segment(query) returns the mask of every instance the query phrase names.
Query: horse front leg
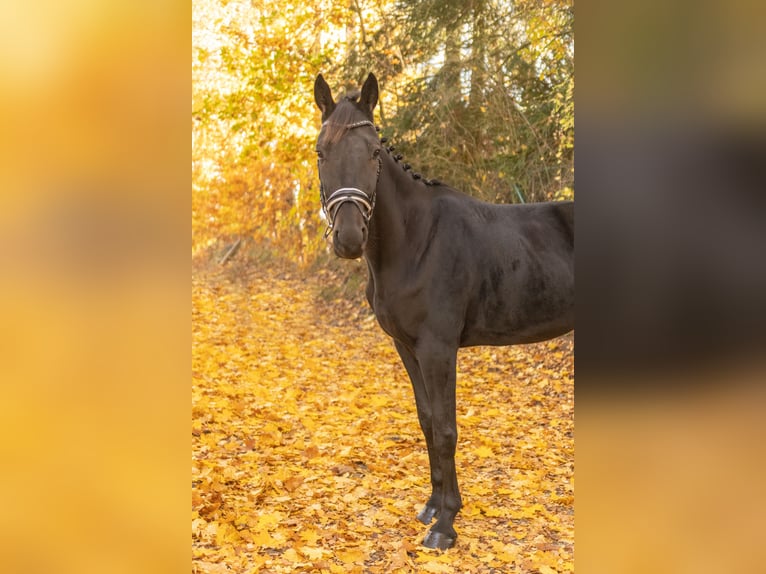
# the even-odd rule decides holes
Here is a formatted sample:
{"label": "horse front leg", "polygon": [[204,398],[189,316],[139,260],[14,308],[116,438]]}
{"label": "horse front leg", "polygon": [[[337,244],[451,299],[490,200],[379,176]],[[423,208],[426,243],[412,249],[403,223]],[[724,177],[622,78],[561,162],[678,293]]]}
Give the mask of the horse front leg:
{"label": "horse front leg", "polygon": [[434,441],[431,404],[428,396],[419,364],[414,354],[400,342],[395,340],[395,346],[410,378],[414,393],[420,426],[426,442],[429,460],[432,494],[424,506],[415,517],[424,524],[430,524],[434,517],[438,516],[441,508],[442,498],[442,473],[441,464],[435,448]]}
{"label": "horse front leg", "polygon": [[417,355],[425,389],[430,403],[432,439],[434,454],[441,472],[441,500],[438,504],[438,519],[424,539],[423,544],[430,548],[446,549],[454,546],[457,534],[453,526],[454,520],[462,505],[457,479],[455,463],[455,456],[457,441],[456,402],[456,369],[457,347],[444,344],[434,340],[421,339],[418,344]]}

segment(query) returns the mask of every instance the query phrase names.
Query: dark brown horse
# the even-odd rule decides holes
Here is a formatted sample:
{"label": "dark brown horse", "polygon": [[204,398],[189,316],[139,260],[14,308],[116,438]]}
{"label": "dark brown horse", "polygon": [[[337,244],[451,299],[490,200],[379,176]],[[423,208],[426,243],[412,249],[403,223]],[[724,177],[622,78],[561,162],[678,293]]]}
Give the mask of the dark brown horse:
{"label": "dark brown horse", "polygon": [[364,257],[368,266],[367,298],[383,330],[391,336],[412,382],[420,424],[427,444],[433,493],[416,517],[425,524],[438,519],[423,541],[427,547],[445,549],[454,545],[457,535],[452,524],[462,504],[456,474],[456,360],[458,347],[481,345],[508,345],[543,341],[574,329],[574,215],[572,202],[513,205],[491,205],[413,173],[378,137],[372,114],[378,99],[378,80],[370,73],[359,94],[334,101],[330,89],[321,75],[317,76],[314,89],[315,100],[322,113],[322,127],[316,144],[322,205],[328,218],[335,254],[346,259]]}

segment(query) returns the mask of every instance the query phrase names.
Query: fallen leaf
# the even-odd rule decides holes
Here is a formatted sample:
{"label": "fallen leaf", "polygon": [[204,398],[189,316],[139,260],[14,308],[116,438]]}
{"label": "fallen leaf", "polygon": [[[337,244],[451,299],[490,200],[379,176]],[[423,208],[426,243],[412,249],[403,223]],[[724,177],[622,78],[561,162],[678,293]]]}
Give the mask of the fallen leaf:
{"label": "fallen leaf", "polygon": [[322,548],[314,547],[307,547],[309,546],[299,548],[300,553],[312,560],[318,560],[325,556],[330,552]]}
{"label": "fallen leaf", "polygon": [[367,554],[358,549],[349,549],[336,552],[336,557],[344,563],[347,564],[359,563],[363,562]]}
{"label": "fallen leaf", "polygon": [[473,451],[474,454],[482,458],[492,457],[494,454],[491,448],[485,446],[481,446]]}

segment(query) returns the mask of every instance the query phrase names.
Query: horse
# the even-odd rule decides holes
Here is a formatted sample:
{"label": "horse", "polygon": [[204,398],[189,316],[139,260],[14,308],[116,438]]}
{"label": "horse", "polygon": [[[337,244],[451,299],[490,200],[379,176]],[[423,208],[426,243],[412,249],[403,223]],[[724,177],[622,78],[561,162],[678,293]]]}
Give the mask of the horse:
{"label": "horse", "polygon": [[325,212],[335,255],[346,259],[364,258],[369,273],[365,294],[381,328],[391,337],[412,384],[420,427],[425,437],[430,467],[431,495],[415,518],[427,525],[437,518],[423,540],[423,546],[444,550],[454,546],[457,538],[453,522],[462,505],[455,465],[457,441],[456,402],[456,368],[458,348],[479,345],[512,345],[544,341],[564,334],[574,329],[574,202],[551,202],[520,204],[490,204],[471,197],[436,180],[426,179],[411,170],[378,133],[373,114],[379,95],[378,79],[370,72],[360,91],[335,101],[327,83],[320,73],[314,83],[314,98],[323,120],[316,143],[321,207]]}

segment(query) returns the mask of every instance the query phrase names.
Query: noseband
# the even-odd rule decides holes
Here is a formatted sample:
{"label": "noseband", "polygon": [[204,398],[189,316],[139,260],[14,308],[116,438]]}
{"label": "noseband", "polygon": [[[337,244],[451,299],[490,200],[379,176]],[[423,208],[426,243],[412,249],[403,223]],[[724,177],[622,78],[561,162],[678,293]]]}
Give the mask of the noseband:
{"label": "noseband", "polygon": [[[370,197],[361,189],[353,187],[342,187],[333,191],[328,197],[320,176],[320,200],[323,211],[328,221],[328,226],[324,236],[327,237],[334,227],[334,220],[341,206],[348,202],[352,203],[360,210],[366,226],[369,224],[375,205],[377,189],[377,180],[379,179],[382,163],[379,156],[376,180],[376,185]],[[373,122],[366,120],[346,125],[346,130],[367,126],[373,127],[377,132],[378,128]],[[325,122],[323,126],[329,123]]]}

